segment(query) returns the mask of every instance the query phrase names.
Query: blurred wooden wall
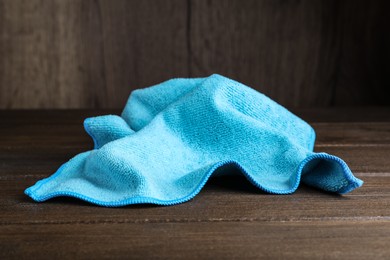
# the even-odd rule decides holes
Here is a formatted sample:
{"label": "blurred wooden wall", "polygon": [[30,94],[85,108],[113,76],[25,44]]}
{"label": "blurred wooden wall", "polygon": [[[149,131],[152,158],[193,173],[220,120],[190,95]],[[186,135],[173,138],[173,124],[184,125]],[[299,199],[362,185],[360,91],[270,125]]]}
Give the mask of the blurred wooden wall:
{"label": "blurred wooden wall", "polygon": [[242,82],[264,93],[287,107],[320,107],[344,105],[390,105],[390,34],[389,1],[335,0],[171,0],[0,0],[0,108],[122,108],[132,89],[147,87],[173,77],[196,77],[219,73]]}

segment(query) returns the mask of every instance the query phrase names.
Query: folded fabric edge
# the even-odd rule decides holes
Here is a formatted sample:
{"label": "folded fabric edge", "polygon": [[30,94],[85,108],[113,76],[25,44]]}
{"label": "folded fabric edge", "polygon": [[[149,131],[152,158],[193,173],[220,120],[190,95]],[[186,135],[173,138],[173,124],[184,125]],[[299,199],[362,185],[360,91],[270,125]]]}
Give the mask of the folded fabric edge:
{"label": "folded fabric edge", "polygon": [[123,118],[117,115],[106,115],[94,117],[86,118],[83,123],[84,128],[86,132],[91,138],[94,144],[94,149],[98,149],[107,143],[134,133],[134,132]]}
{"label": "folded fabric edge", "polygon": [[39,196],[35,194],[37,190],[39,190],[41,186],[48,182],[52,180],[62,172],[65,167],[66,163],[61,166],[54,174],[49,177],[39,181],[34,185],[26,189],[24,192],[27,196],[31,197],[34,201],[38,202],[42,202],[50,199],[56,197],[71,197],[85,201],[99,206],[112,207],[119,207],[128,205],[139,204],[154,204],[158,205],[167,206],[178,204],[188,201],[195,197],[201,190],[204,186],[213,173],[218,169],[229,164],[233,164],[239,168],[243,172],[245,176],[248,176],[247,172],[237,162],[231,161],[225,161],[216,164],[205,174],[201,181],[194,190],[185,197],[173,200],[161,200],[156,198],[150,197],[135,197],[119,201],[115,201],[109,202],[97,200],[93,198],[74,192],[60,191],[51,193],[44,196]]}
{"label": "folded fabric edge", "polygon": [[86,133],[90,136],[93,141],[94,145],[94,149],[98,149],[100,145],[98,144],[97,140],[93,134],[88,124],[88,123],[91,119],[90,118],[86,118],[83,123],[84,129]]}
{"label": "folded fabric edge", "polygon": [[56,173],[49,177],[39,181],[34,185],[25,190],[25,194],[27,195],[37,202],[42,202],[52,198],[61,196],[72,197],[94,204],[107,207],[117,207],[135,204],[152,204],[168,206],[182,203],[190,200],[198,194],[216,170],[224,166],[231,165],[237,167],[240,171],[253,185],[266,192],[274,194],[291,194],[297,189],[301,180],[301,176],[306,165],[311,161],[317,159],[330,161],[339,164],[343,172],[343,177],[347,180],[348,184],[334,192],[341,194],[347,193],[363,185],[363,181],[354,176],[344,161],[335,156],[324,153],[314,153],[313,155],[309,156],[301,162],[296,173],[292,188],[284,190],[270,189],[263,186],[259,183],[238,163],[234,161],[223,161],[216,164],[206,173],[194,190],[184,197],[173,200],[162,200],[151,197],[135,197],[126,199],[119,201],[112,201],[110,202],[97,200],[93,198],[74,192],[60,191],[51,193],[44,196],[40,196],[36,195],[36,191],[47,182],[52,180],[62,172],[66,163],[60,167]]}
{"label": "folded fabric edge", "polygon": [[[336,156],[325,153],[314,153],[300,163],[299,170],[301,176],[302,174],[306,175],[302,177],[302,182],[310,186],[322,189],[329,192],[334,192],[340,194],[345,194],[352,191],[357,188],[362,186],[364,182],[354,176],[347,164],[340,158]],[[302,173],[305,171],[305,167],[309,164],[309,162],[313,161],[317,159],[320,163],[326,161],[332,163],[341,167],[342,177],[346,179],[347,184],[342,186],[336,190],[328,190],[321,184],[319,185],[314,182],[313,179],[307,181],[305,177],[311,177],[315,175],[317,179],[321,178],[325,179],[326,177],[325,175],[319,176],[318,172],[314,172],[309,170],[307,173]],[[327,173],[328,175],[333,173]]]}

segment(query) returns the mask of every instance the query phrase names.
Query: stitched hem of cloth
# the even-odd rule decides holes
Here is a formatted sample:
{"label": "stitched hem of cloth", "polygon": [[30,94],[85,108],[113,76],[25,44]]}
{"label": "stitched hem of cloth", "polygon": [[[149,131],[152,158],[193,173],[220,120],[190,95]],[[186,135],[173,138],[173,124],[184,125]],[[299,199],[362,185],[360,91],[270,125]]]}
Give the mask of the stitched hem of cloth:
{"label": "stitched hem of cloth", "polygon": [[[295,178],[293,187],[289,189],[284,190],[270,189],[263,186],[259,183],[238,163],[234,161],[223,161],[216,164],[208,171],[194,190],[184,197],[172,200],[163,200],[156,198],[139,196],[117,201],[103,201],[92,198],[76,192],[59,191],[40,196],[36,195],[36,191],[40,189],[42,185],[56,178],[63,171],[65,164],[60,167],[56,173],[49,177],[38,182],[33,186],[25,190],[25,194],[29,196],[35,201],[40,202],[56,197],[64,196],[77,198],[100,206],[113,207],[117,207],[135,204],[146,204],[169,205],[173,205],[185,202],[195,197],[200,191],[215,171],[221,167],[229,165],[236,166],[242,173],[253,185],[266,192],[274,194],[291,194],[297,189],[301,180],[302,171],[309,162],[316,159],[325,160],[337,163],[341,166],[343,177],[347,180],[347,184],[335,192],[343,195],[363,185],[363,181],[355,177],[350,170],[345,162],[341,159],[335,156],[324,153],[314,153],[302,161],[299,166]],[[311,174],[309,172],[305,174]]]}

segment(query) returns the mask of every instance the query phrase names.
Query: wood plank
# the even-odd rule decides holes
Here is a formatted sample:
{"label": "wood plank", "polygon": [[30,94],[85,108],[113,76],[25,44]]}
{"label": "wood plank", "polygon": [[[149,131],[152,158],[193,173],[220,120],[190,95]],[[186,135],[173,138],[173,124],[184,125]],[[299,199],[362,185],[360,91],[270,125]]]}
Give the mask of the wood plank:
{"label": "wood plank", "polygon": [[303,185],[293,195],[269,195],[252,186],[244,177],[219,177],[210,180],[199,194],[189,202],[169,207],[146,205],[136,205],[113,209],[94,206],[78,200],[69,198],[56,198],[43,203],[35,203],[23,193],[24,189],[33,184],[42,176],[33,174],[29,176],[5,176],[0,179],[0,209],[2,213],[0,217],[0,225],[10,224],[79,223],[112,223],[177,222],[232,221],[299,221],[321,221],[325,220],[342,221],[390,220],[390,173],[386,176],[364,176],[365,185],[349,194],[342,196],[323,192]]}
{"label": "wood plank", "polygon": [[[342,196],[322,192],[303,185],[293,195],[268,195],[255,188],[242,176],[220,177],[210,180],[199,194],[190,202],[168,207],[137,205],[119,208],[102,208],[69,198],[56,198],[43,203],[36,203],[23,194],[24,189],[57,169],[59,165],[78,152],[88,149],[93,145],[81,126],[85,116],[105,114],[105,111],[0,111],[0,259],[30,256],[56,258],[130,257],[135,258],[273,258],[354,258],[358,259],[389,258],[390,228],[390,160],[388,160],[390,127],[386,113],[374,108],[366,117],[355,117],[356,121],[343,122],[338,110],[331,112],[323,111],[326,119],[317,118],[313,125],[317,131],[318,141],[315,149],[340,156],[350,165],[352,170],[365,181],[364,186],[346,195]],[[310,117],[316,115],[316,109],[302,114]]]}
{"label": "wood plank", "polygon": [[187,259],[222,258],[234,258],[244,259],[248,258],[265,259],[283,258],[294,259],[308,258],[313,259],[338,259],[342,258],[365,259],[388,259],[390,255],[389,242],[390,222],[382,222],[369,221],[365,223],[350,221],[352,222],[336,223],[327,221],[318,223],[305,222],[295,223],[286,222],[274,223],[244,222],[236,221],[232,222],[169,223],[121,224],[81,224],[77,225],[63,224],[28,225],[0,225],[0,258],[17,258],[21,256],[56,258],[93,258],[97,257],[122,258],[183,258]]}
{"label": "wood plank", "polygon": [[367,122],[363,123],[311,123],[316,132],[316,147],[331,146],[379,146],[383,145],[388,146],[390,145],[390,122]]}
{"label": "wood plank", "polygon": [[[8,113],[0,111],[0,157],[4,162],[0,165],[1,175],[28,174],[39,171],[39,174],[48,175],[55,171],[60,165],[78,153],[92,149],[92,141],[83,129],[82,122],[85,117],[102,114],[106,114],[113,111],[99,111],[74,111],[12,111]],[[352,170],[358,174],[389,172],[387,161],[388,160],[390,133],[390,123],[376,122],[374,123],[312,123],[317,132],[316,151],[322,151],[337,155],[346,160]]]}
{"label": "wood plank", "polygon": [[145,87],[173,77],[188,76],[187,63],[186,26],[187,2],[178,0],[172,1],[168,4],[158,1],[97,1],[89,0],[66,1],[58,0],[52,1],[30,0],[0,1],[0,76],[0,108],[74,108],[123,107],[131,89]]}
{"label": "wood plank", "polygon": [[359,176],[364,176],[369,175],[375,173],[380,173],[388,175],[390,171],[390,162],[389,158],[390,150],[389,144],[384,146],[323,146],[315,147],[315,152],[325,152],[339,157],[343,159],[349,166],[353,172]]}
{"label": "wood plank", "polygon": [[388,76],[390,73],[390,67],[388,63],[390,56],[389,48],[390,44],[390,17],[387,12],[390,8],[390,2],[385,0],[370,1],[360,0],[348,0],[344,1],[339,1],[340,5],[340,26],[342,41],[338,73],[337,78],[334,105],[349,105],[359,103],[363,105],[389,105],[389,94],[390,80]]}
{"label": "wood plank", "polygon": [[[289,108],[292,112],[306,121],[311,123],[324,122],[390,122],[390,106],[386,107],[357,107],[344,107],[322,108],[318,107],[314,108]],[[10,110],[0,109],[0,125],[15,123],[22,123],[27,124],[35,122],[39,119],[39,123],[43,122],[50,123],[61,123],[66,124],[71,122],[80,123],[86,117],[110,114],[120,114],[123,108],[119,109],[69,109],[63,110],[59,109],[43,110]]]}
{"label": "wood plank", "polygon": [[[111,114],[120,114],[123,108],[119,109],[74,109],[28,110],[12,110],[0,109],[0,125],[17,123],[29,125],[36,122],[49,124],[52,123],[64,123],[62,124],[74,123],[78,124],[82,122],[84,118],[92,116]],[[355,107],[311,108],[289,108],[293,113],[310,123],[327,122],[331,123],[340,122],[356,122],[390,122],[390,107]]]}
{"label": "wood plank", "polygon": [[[40,149],[48,145],[55,145],[59,146],[64,145],[86,145],[91,141],[85,132],[82,123],[83,119],[80,120],[76,120],[65,125],[61,123],[59,124],[47,122],[40,120],[32,124],[5,124],[1,126],[0,135],[2,146],[12,145],[14,147],[23,146],[27,144],[36,145],[41,144]],[[316,143],[317,147],[328,146],[357,146],[390,145],[390,123],[311,123],[316,132]]]}
{"label": "wood plank", "polygon": [[388,48],[390,39],[389,18],[385,11],[390,7],[387,0],[367,1],[362,0],[330,1],[323,0],[317,1],[262,1],[212,0],[190,1],[172,0],[167,3],[150,0],[140,2],[136,0],[98,1],[88,0],[64,1],[20,0],[8,1],[0,0],[0,108],[82,108],[123,107],[125,100],[132,89],[149,86],[172,77],[206,76],[212,73],[220,73],[238,80],[269,95],[273,99],[289,107],[302,107],[344,105],[390,105],[386,95],[389,84]]}
{"label": "wood plank", "polygon": [[104,42],[104,50],[106,79],[109,90],[106,94],[109,101],[106,107],[118,108],[123,107],[131,90],[150,86],[175,77],[188,77],[187,25],[187,2],[182,0],[160,1],[148,0],[144,1],[132,0],[118,0],[116,1],[99,1],[100,10],[102,18],[102,31]]}
{"label": "wood plank", "polygon": [[[35,141],[39,142],[47,138],[46,142],[54,145],[55,140],[61,142],[65,139],[68,142],[73,139],[80,140],[80,144],[86,144],[87,139],[82,124],[85,118],[93,116],[109,114],[120,114],[120,110],[25,110],[14,110],[10,111],[4,110],[0,110],[0,136],[2,144],[11,143],[15,146],[22,143],[29,137],[31,142]],[[390,136],[390,108],[386,109],[363,109],[355,108],[356,112],[352,114],[344,109],[330,109],[327,113],[319,112],[317,118],[315,118],[315,112],[321,109],[309,110],[302,109],[293,111],[304,119],[309,121],[317,133],[317,144],[320,145],[352,145],[369,144],[389,144]],[[345,117],[349,117],[349,122],[342,122]],[[368,118],[371,122],[362,122]],[[323,117],[327,119],[317,120]],[[17,140],[21,138],[26,138],[23,140]]]}
{"label": "wood plank", "polygon": [[[2,214],[0,218],[0,224],[14,223],[76,223],[88,221],[97,222],[179,222],[183,221],[193,222],[223,219],[227,220],[242,219],[250,219],[260,221],[275,221],[332,220],[377,219],[386,219],[390,217],[390,166],[387,162],[387,172],[377,174],[370,172],[356,174],[365,181],[364,186],[349,194],[342,196],[322,192],[303,185],[293,195],[269,195],[262,192],[253,186],[242,176],[234,177],[223,177],[211,179],[203,190],[190,202],[170,207],[144,206],[132,206],[116,209],[111,209],[96,207],[75,199],[63,198],[54,199],[44,203],[35,203],[23,194],[23,190],[39,179],[46,177],[44,170],[46,170],[45,163],[36,162],[30,167],[28,164],[23,166],[25,171],[19,173],[13,169],[0,177],[0,207]],[[11,165],[8,169],[17,168],[17,165]],[[6,172],[7,168],[2,167],[1,172]],[[25,218],[32,210],[34,213]],[[78,214],[73,214],[76,207]]]}
{"label": "wood plank", "polygon": [[90,116],[94,116],[112,113],[116,113],[117,114],[121,112],[120,110],[100,109],[10,109],[12,110],[4,109],[0,109],[0,124],[8,125],[9,124],[23,123],[27,125],[31,123],[35,123],[39,120],[39,123],[44,122],[49,123],[49,122],[66,124],[70,122],[78,122],[84,118]]}
{"label": "wood plank", "polygon": [[0,79],[0,108],[54,108],[87,107],[106,104],[106,84],[104,76],[104,60],[101,52],[102,44],[102,36],[100,32],[101,22],[95,2],[91,0],[85,1],[43,1],[39,0],[25,1],[18,0],[14,1],[3,1],[0,15],[1,19],[0,42],[1,52],[0,69],[2,73]]}
{"label": "wood plank", "polygon": [[313,108],[294,108],[290,110],[305,120],[311,123],[316,122],[381,122],[390,122],[390,106],[386,107],[366,107],[363,106],[359,107],[344,107],[322,108],[317,107]]}
{"label": "wood plank", "polygon": [[[92,141],[88,145],[76,146],[67,146],[61,145],[55,146],[47,145],[43,148],[38,145],[32,145],[27,148],[4,147],[0,147],[0,172],[2,177],[31,175],[35,173],[40,175],[40,177],[49,176],[57,170],[59,166],[79,153],[92,149]],[[390,175],[389,154],[390,146],[355,146],[351,147],[347,146],[320,146],[315,148],[315,152],[324,152],[335,155],[341,158],[348,164],[350,168],[356,175],[361,177],[366,176],[370,176],[374,174],[381,174],[385,176]]]}
{"label": "wood plank", "polygon": [[262,92],[283,105],[293,107],[329,106],[332,102],[333,94],[333,88],[335,84],[340,41],[337,20],[337,2],[331,1],[230,1],[220,0],[210,1],[202,0],[191,2],[190,48],[191,52],[191,76],[198,76],[213,73],[218,73],[228,76]]}

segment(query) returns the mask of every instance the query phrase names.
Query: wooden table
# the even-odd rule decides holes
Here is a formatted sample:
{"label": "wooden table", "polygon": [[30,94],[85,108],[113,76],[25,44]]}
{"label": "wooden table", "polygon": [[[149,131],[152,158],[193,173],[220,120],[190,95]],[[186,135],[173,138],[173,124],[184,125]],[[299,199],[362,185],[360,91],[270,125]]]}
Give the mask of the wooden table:
{"label": "wooden table", "polygon": [[120,111],[83,111],[77,110],[55,111],[0,111],[0,259],[17,258],[101,258],[105,257],[126,258],[233,258],[328,258],[390,259],[390,108],[346,108],[342,109],[323,109],[299,110],[293,111],[311,123],[317,132],[316,151],[324,151],[341,157],[349,164],[353,172],[366,182],[363,187],[343,196],[323,192],[302,185],[293,195],[268,195],[254,188],[242,177],[222,177],[211,180],[197,197],[186,203],[168,207],[141,205],[118,208],[102,208],[69,198],[56,198],[44,203],[36,203],[23,194],[24,189],[38,180],[51,174],[63,163],[79,152],[92,148],[92,143],[82,129],[82,121],[85,117]]}

